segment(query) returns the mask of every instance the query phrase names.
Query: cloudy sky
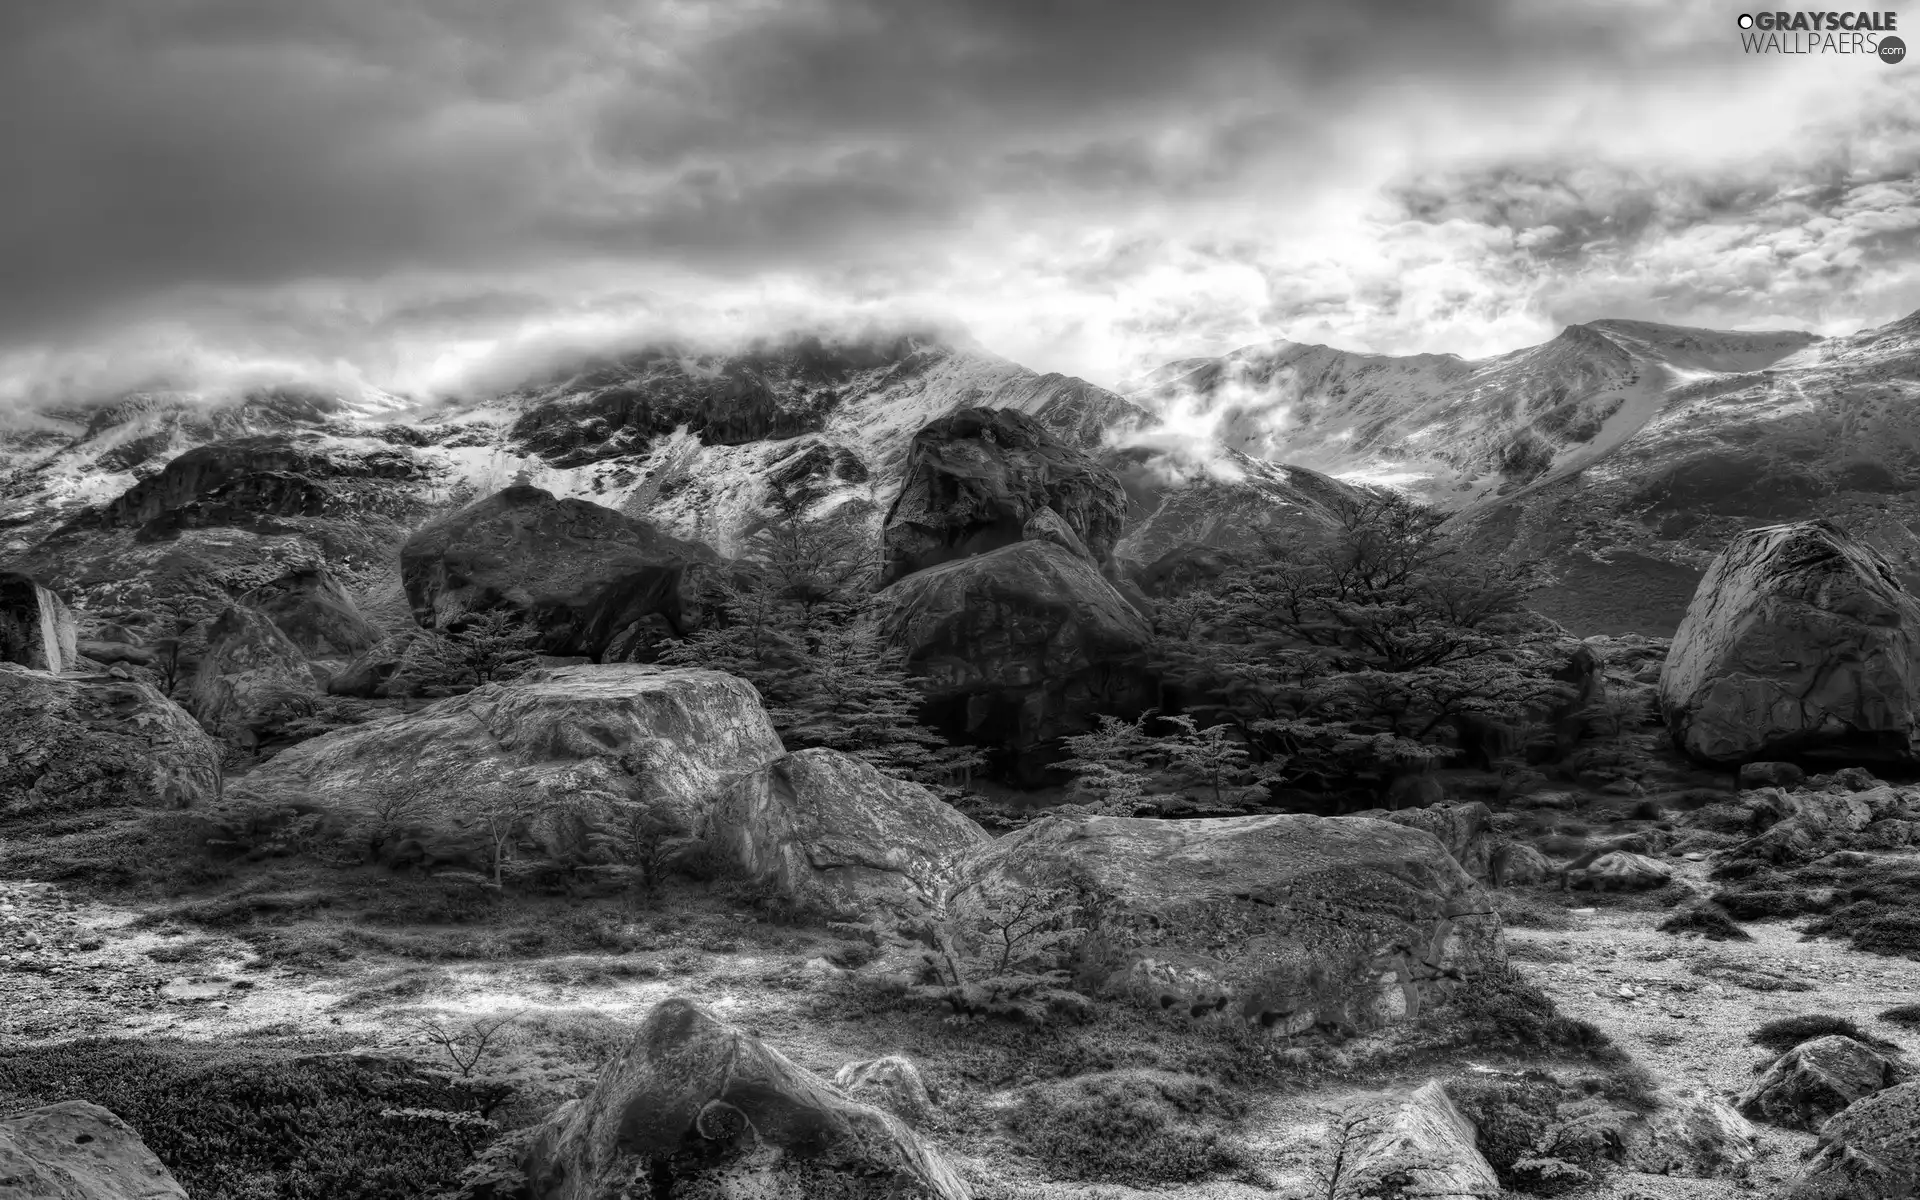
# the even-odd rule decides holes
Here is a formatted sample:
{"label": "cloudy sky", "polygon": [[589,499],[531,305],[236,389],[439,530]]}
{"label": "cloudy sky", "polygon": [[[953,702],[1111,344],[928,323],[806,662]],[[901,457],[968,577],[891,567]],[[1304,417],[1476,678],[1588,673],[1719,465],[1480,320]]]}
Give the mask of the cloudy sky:
{"label": "cloudy sky", "polygon": [[1545,339],[1567,322],[1615,315],[1726,327],[1852,330],[1920,309],[1920,66],[1859,57],[1747,57],[1740,50],[1737,1],[1422,0],[417,0],[7,0],[0,4],[0,280],[0,390],[51,397],[155,370],[320,372],[408,390],[455,386],[479,365],[554,343],[619,339],[659,326],[732,333],[803,321],[953,319],[1011,358],[1113,384],[1146,363],[1282,337],[1384,352],[1494,353]]}

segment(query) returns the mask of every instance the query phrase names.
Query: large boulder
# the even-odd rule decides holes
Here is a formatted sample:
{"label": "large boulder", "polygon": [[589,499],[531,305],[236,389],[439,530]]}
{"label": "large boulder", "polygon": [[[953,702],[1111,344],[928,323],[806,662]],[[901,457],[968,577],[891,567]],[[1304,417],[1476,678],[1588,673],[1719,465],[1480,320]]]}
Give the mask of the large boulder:
{"label": "large boulder", "polygon": [[897,1116],[848,1098],[759,1040],[685,998],[671,998],[652,1008],[624,1052],[605,1066],[592,1092],[563,1106],[539,1129],[525,1161],[529,1200],[610,1200],[633,1195],[632,1182],[643,1179],[644,1195],[780,1200],[834,1197],[840,1200],[968,1200],[970,1191],[951,1167]]}
{"label": "large boulder", "polygon": [[198,660],[189,686],[187,706],[207,729],[245,742],[276,726],[304,699],[319,691],[305,655],[265,614],[244,606],[229,606],[207,627],[207,652]]}
{"label": "large boulder", "polygon": [[511,683],[482,685],[470,692],[299,743],[250,773],[234,791],[238,798],[306,797],[319,804],[345,805],[394,785],[415,785],[423,812],[459,813],[464,800],[508,779],[558,795],[587,791],[646,796],[691,827],[735,775],[757,769],[785,752],[753,686],[723,672],[630,664],[582,665],[538,668]]}
{"label": "large boulder", "polygon": [[788,901],[803,909],[857,920],[882,910],[906,914],[924,913],[953,881],[954,862],[964,852],[991,839],[982,828],[919,784],[887,777],[861,758],[818,747],[783,756],[734,781],[706,817],[707,837],[752,877],[772,884]]}
{"label": "large boulder", "polygon": [[241,603],[263,613],[302,652],[311,658],[340,658],[354,656],[378,643],[381,635],[364,617],[347,591],[323,567],[307,567],[294,570],[242,596]]}
{"label": "large boulder", "polygon": [[1082,990],[1123,996],[1197,1018],[1219,1016],[1291,1033],[1317,1026],[1360,1031],[1416,1016],[1449,985],[1500,957],[1499,923],[1488,897],[1432,834],[1381,820],[1287,814],[1186,820],[1052,816],[970,852],[960,865],[962,883],[949,902],[962,915],[983,896],[1023,886],[1068,887],[1085,900],[1090,932],[1076,950],[1075,972]]}
{"label": "large boulder", "polygon": [[1819,1146],[1790,1191],[1791,1200],[1909,1200],[1920,1192],[1920,1082],[1895,1085],[1851,1104],[1819,1129]]}
{"label": "large boulder", "polygon": [[1664,1103],[1630,1129],[1626,1147],[1628,1164],[1635,1170],[1655,1174],[1699,1178],[1745,1178],[1758,1155],[1760,1136],[1754,1125],[1720,1097],[1704,1089],[1687,1089],[1663,1098]]}
{"label": "large boulder", "polygon": [[1854,1039],[1841,1035],[1830,1035],[1802,1043],[1781,1056],[1735,1102],[1739,1111],[1748,1117],[1788,1128],[1814,1130],[1851,1104],[1897,1082],[1900,1072],[1896,1064],[1882,1053]]}
{"label": "large boulder", "polygon": [[1151,701],[1151,685],[1141,660],[1153,634],[1145,618],[1085,559],[1049,541],[1034,540],[929,568],[893,584],[879,595],[885,630],[905,648],[907,660],[931,700],[937,722],[955,732],[1025,750],[1046,739],[1085,730],[1094,712],[1143,707]]}
{"label": "large boulder", "polygon": [[187,1200],[187,1193],[129,1125],[107,1109],[85,1101],[69,1100],[0,1118],[0,1195],[9,1200]]}
{"label": "large boulder", "polygon": [[1341,1189],[1341,1196],[1417,1196],[1427,1200],[1496,1200],[1506,1194],[1494,1169],[1477,1147],[1478,1132],[1473,1122],[1460,1112],[1439,1082],[1431,1080],[1375,1116],[1356,1125],[1351,1132],[1357,1143],[1340,1146],[1341,1180],[1354,1190]]}
{"label": "large boulder", "polygon": [[935,565],[991,551],[1020,541],[1030,521],[1042,510],[1051,510],[1097,562],[1106,559],[1120,533],[1127,501],[1118,479],[1094,458],[1060,440],[1032,417],[1013,409],[966,408],[951,413],[919,430],[910,446],[905,481],[884,523],[885,580],[893,581]]}
{"label": "large boulder", "polygon": [[0,664],[0,811],[15,812],[57,807],[74,809],[121,805],[183,807],[215,800],[221,792],[220,748],[187,713],[146,683],[108,676],[56,677],[11,664]]}
{"label": "large boulder", "polygon": [[0,571],[0,662],[9,662],[57,674],[74,667],[77,655],[77,628],[73,613],[59,597],[26,575]]}
{"label": "large boulder", "polygon": [[1709,568],[1679,628],[1660,680],[1659,700],[1673,738],[1681,750],[1702,761],[1729,764],[1788,756],[1837,756],[1913,760],[1920,747],[1920,604],[1904,590],[1886,558],[1825,521],[1752,529],[1737,536]]}
{"label": "large boulder", "polygon": [[538,487],[519,483],[415,531],[401,549],[401,578],[416,622],[429,629],[455,622],[462,612],[508,607],[542,632],[537,648],[551,655],[585,655],[598,660],[628,657],[655,619],[674,635],[680,634],[697,566],[717,560],[708,548],[669,536],[647,523],[578,498],[560,499]]}

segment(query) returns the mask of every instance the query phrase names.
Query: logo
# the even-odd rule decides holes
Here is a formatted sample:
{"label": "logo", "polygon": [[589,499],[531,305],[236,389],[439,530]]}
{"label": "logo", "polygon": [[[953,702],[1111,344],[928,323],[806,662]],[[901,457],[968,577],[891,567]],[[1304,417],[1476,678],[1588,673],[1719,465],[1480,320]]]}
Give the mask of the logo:
{"label": "logo", "polygon": [[1739,14],[1736,21],[1744,53],[1801,55],[1830,54],[1873,56],[1888,64],[1905,61],[1905,43],[1895,34],[1898,13],[1890,11],[1826,12],[1776,11]]}

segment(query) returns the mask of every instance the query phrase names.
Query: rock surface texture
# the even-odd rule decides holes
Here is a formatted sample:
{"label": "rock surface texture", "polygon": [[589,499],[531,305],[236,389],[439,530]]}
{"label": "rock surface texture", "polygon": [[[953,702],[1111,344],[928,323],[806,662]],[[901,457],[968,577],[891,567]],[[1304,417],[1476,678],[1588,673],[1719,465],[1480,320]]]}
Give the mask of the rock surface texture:
{"label": "rock surface texture", "polygon": [[1491,1165],[1478,1149],[1475,1124],[1459,1111],[1438,1081],[1427,1082],[1366,1128],[1365,1139],[1343,1177],[1356,1187],[1342,1194],[1421,1197],[1433,1200],[1493,1200],[1506,1194]]}
{"label": "rock surface texture", "polygon": [[778,758],[785,751],[751,684],[720,672],[627,664],[543,667],[507,684],[489,684],[419,709],[328,734],[293,746],[246,777],[246,794],[313,797],[327,803],[345,802],[390,782],[417,781],[426,791],[430,805],[457,811],[465,799],[504,782],[559,791],[643,789],[691,823],[718,797],[728,780]]}
{"label": "rock surface texture", "polygon": [[187,1200],[187,1193],[129,1126],[109,1110],[85,1101],[67,1101],[0,1118],[0,1195],[10,1200]]}
{"label": "rock surface texture", "polygon": [[591,1093],[562,1107],[539,1132],[526,1161],[530,1200],[613,1200],[631,1195],[635,1178],[646,1181],[642,1195],[779,1200],[969,1200],[970,1192],[958,1175],[897,1116],[846,1097],[773,1049],[688,1000],[674,997],[651,1009],[627,1049],[605,1067]]}
{"label": "rock surface texture", "polygon": [[772,884],[787,900],[806,909],[854,920],[888,911],[908,915],[923,914],[952,882],[955,862],[963,852],[991,840],[982,828],[919,784],[890,778],[859,758],[818,747],[782,756],[733,782],[707,816],[708,841],[722,849],[752,877]]}
{"label": "rock surface texture", "polygon": [[886,581],[893,581],[932,566],[995,550],[1021,540],[1030,522],[1043,511],[1051,511],[1093,561],[1105,561],[1120,534],[1128,502],[1118,480],[1093,457],[1064,443],[1033,418],[1010,409],[968,408],[931,422],[916,434],[910,447],[905,481],[885,520]]}
{"label": "rock surface texture", "polygon": [[369,649],[380,640],[380,634],[359,611],[351,596],[324,568],[314,567],[293,571],[242,596],[242,603],[265,614],[306,656],[317,658],[348,657]]}
{"label": "rock surface texture", "polygon": [[1091,713],[1146,705],[1151,691],[1140,659],[1153,636],[1145,619],[1087,560],[1049,541],[1025,541],[977,556],[929,567],[889,587],[880,596],[885,629],[905,647],[908,661],[933,702],[943,725],[1020,748],[1088,726]]}
{"label": "rock surface texture", "polygon": [[1658,688],[1661,708],[1677,745],[1698,760],[1729,764],[1788,756],[1840,755],[1912,761],[1920,752],[1920,604],[1902,588],[1887,559],[1829,523],[1817,521],[1752,529],[1736,537],[1709,568],[1677,633]]}
{"label": "rock surface texture", "polygon": [[9,662],[57,674],[74,666],[77,655],[77,626],[71,610],[58,596],[29,577],[18,573],[0,572],[0,662]]}
{"label": "rock surface texture", "polygon": [[1920,1191],[1920,1083],[1904,1083],[1855,1102],[1820,1128],[1818,1148],[1790,1193],[1791,1200],[1909,1200]]}
{"label": "rock surface texture", "polygon": [[1783,1055],[1737,1100],[1736,1107],[1746,1116],[1789,1128],[1816,1130],[1828,1119],[1855,1102],[1892,1084],[1899,1078],[1895,1064],[1879,1051],[1843,1035],[1829,1035],[1800,1044]]}
{"label": "rock surface texture", "polygon": [[212,801],[221,794],[219,747],[185,711],[145,683],[108,677],[55,677],[10,664],[0,664],[0,810],[11,812],[46,808],[79,809],[121,805],[181,807]]}
{"label": "rock surface texture", "polygon": [[289,702],[318,690],[304,653],[264,614],[246,607],[230,606],[207,628],[208,649],[197,665],[188,690],[187,706],[208,729],[244,737],[270,727],[284,716]]}
{"label": "rock surface texture", "polygon": [[464,611],[509,606],[543,632],[539,647],[545,654],[620,658],[630,653],[641,628],[653,617],[678,634],[690,569],[714,559],[711,550],[668,536],[646,523],[578,498],[561,499],[539,488],[518,483],[414,532],[401,549],[401,576],[416,622],[438,628]]}
{"label": "rock surface texture", "polygon": [[971,852],[961,865],[963,882],[950,903],[963,913],[984,889],[1025,885],[1074,888],[1086,901],[1091,933],[1076,951],[1076,982],[1089,993],[1117,994],[1198,1019],[1217,1016],[1291,1033],[1315,1027],[1362,1031],[1413,1017],[1456,981],[1495,961],[1501,955],[1499,925],[1486,895],[1432,834],[1368,818],[1274,815],[1184,820],[1052,816]]}

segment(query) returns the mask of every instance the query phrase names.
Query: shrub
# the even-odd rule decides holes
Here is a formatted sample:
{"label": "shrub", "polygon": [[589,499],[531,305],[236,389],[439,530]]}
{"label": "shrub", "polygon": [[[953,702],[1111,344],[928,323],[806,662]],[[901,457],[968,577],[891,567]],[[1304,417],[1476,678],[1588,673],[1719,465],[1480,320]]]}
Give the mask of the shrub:
{"label": "shrub", "polygon": [[296,1056],[268,1051],[224,1052],[173,1042],[82,1040],[0,1054],[0,1109],[36,1106],[74,1098],[100,1104],[125,1119],[195,1200],[404,1200],[455,1183],[475,1151],[495,1134],[486,1123],[407,1120],[382,1115],[384,1110],[431,1110],[485,1117],[507,1094],[500,1085],[463,1085],[426,1075],[410,1064],[361,1056]]}
{"label": "shrub", "polygon": [[1119,1071],[1031,1087],[1022,1093],[1014,1109],[1012,1134],[1016,1143],[1056,1175],[1069,1179],[1147,1184],[1185,1182],[1249,1168],[1251,1153],[1219,1124],[1243,1117],[1247,1106],[1240,1097],[1214,1083],[1194,1077],[1143,1071]]}
{"label": "shrub", "polygon": [[1861,1030],[1852,1020],[1834,1015],[1814,1013],[1796,1015],[1767,1022],[1748,1035],[1750,1041],[1780,1055],[1805,1042],[1831,1035],[1845,1036],[1882,1050],[1900,1051],[1898,1045]]}
{"label": "shrub", "polygon": [[1452,1009],[1466,1043],[1474,1045],[1501,1045],[1537,1051],[1564,1051],[1608,1059],[1621,1057],[1608,1035],[1590,1023],[1560,1015],[1549,997],[1511,965],[1503,964],[1478,975],[1453,995]]}
{"label": "shrub", "polygon": [[1656,925],[1658,931],[1674,934],[1696,933],[1710,940],[1751,940],[1751,935],[1741,928],[1722,907],[1709,901],[1684,906]]}
{"label": "shrub", "polygon": [[1514,1172],[1515,1163],[1531,1155],[1556,1118],[1561,1089],[1551,1077],[1531,1072],[1521,1076],[1456,1076],[1444,1082],[1447,1095],[1476,1128],[1478,1148],[1507,1188],[1519,1187],[1521,1181]]}
{"label": "shrub", "polygon": [[1880,1020],[1909,1028],[1920,1028],[1920,1004],[1909,1004],[1890,1008],[1878,1014]]}

